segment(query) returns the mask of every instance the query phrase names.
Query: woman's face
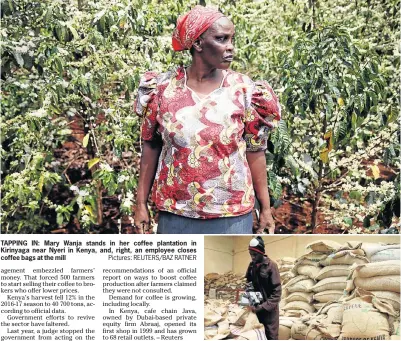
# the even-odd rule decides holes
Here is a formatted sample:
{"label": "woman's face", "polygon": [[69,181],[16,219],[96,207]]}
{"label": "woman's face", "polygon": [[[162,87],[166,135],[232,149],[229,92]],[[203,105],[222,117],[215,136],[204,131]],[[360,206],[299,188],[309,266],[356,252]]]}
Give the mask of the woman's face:
{"label": "woman's face", "polygon": [[234,53],[234,36],[235,32],[233,23],[227,17],[222,17],[213,23],[205,33],[203,33],[198,42],[201,50],[197,49],[206,65],[219,69],[228,69],[233,59]]}

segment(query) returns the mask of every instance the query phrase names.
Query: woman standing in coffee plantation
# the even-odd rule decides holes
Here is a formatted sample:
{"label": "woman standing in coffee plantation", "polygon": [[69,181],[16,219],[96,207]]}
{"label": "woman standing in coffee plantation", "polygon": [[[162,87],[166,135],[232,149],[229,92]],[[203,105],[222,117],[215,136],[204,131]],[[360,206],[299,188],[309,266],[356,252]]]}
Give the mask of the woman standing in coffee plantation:
{"label": "woman standing in coffee plantation", "polygon": [[190,50],[193,62],[187,67],[181,67],[165,73],[146,72],[141,80],[134,110],[144,118],[142,129],[143,146],[134,223],[136,233],[143,233],[150,221],[147,201],[152,185],[155,180],[154,202],[160,211],[158,233],[245,234],[252,233],[253,220],[252,213],[256,196],[261,206],[257,233],[262,233],[266,228],[274,234],[274,221],[272,217],[267,182],[265,153],[268,131],[274,127],[280,118],[280,106],[277,98],[270,86],[265,82],[253,82],[249,77],[228,69],[234,54],[234,25],[226,16],[212,8],[197,6],[178,19],[172,42],[175,51]]}

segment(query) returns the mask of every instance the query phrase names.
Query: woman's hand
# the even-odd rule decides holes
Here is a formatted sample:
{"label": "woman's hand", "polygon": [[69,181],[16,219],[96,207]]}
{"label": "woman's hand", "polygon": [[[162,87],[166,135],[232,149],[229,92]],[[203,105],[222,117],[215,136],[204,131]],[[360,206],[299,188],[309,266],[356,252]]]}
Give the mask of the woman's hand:
{"label": "woman's hand", "polygon": [[265,208],[260,211],[258,226],[256,230],[257,235],[258,234],[262,234],[266,228],[267,230],[268,228],[269,234],[274,234],[275,228],[275,223],[270,208]]}
{"label": "woman's hand", "polygon": [[258,227],[254,233],[262,234],[267,227],[269,234],[274,234],[275,226],[270,207],[270,200],[267,181],[266,160],[265,155],[263,150],[258,152],[247,152],[247,158],[251,173],[252,177],[253,185],[257,199],[258,199],[261,208],[260,210]]}
{"label": "woman's hand", "polygon": [[135,233],[142,234],[149,231],[150,223],[150,217],[147,202],[148,198],[155,176],[158,162],[162,147],[162,144],[157,141],[143,141],[143,145],[141,159],[137,193],[137,205],[135,210],[134,223],[134,229]]}
{"label": "woman's hand", "polygon": [[149,229],[150,221],[150,216],[148,208],[146,204],[138,204],[138,205],[135,210],[134,223],[134,230],[136,234],[143,234]]}

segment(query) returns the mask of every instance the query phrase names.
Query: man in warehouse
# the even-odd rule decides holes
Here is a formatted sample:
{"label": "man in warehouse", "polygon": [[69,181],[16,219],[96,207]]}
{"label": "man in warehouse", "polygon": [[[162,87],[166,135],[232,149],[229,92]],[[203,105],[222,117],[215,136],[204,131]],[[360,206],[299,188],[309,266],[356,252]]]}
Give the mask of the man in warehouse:
{"label": "man in warehouse", "polygon": [[252,311],[257,315],[259,322],[263,324],[265,329],[265,333],[268,340],[278,340],[279,322],[279,302],[281,298],[281,291],[282,291],[279,271],[276,263],[265,255],[265,246],[262,237],[258,236],[251,240],[249,246],[249,252],[252,260],[246,272],[246,277],[248,282],[252,282],[255,292],[260,292],[263,297],[263,302],[259,305],[255,307],[251,307]]}

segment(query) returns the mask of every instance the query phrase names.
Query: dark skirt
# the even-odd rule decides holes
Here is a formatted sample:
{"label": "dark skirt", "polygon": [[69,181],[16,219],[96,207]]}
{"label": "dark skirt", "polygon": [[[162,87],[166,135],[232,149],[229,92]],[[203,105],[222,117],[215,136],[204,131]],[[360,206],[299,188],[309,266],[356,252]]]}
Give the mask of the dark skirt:
{"label": "dark skirt", "polygon": [[181,216],[167,212],[161,211],[159,214],[159,220],[157,230],[157,234],[252,234],[253,222],[252,213],[239,216],[210,219],[198,219]]}

